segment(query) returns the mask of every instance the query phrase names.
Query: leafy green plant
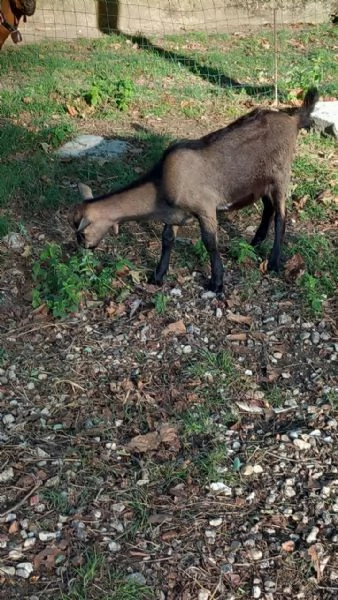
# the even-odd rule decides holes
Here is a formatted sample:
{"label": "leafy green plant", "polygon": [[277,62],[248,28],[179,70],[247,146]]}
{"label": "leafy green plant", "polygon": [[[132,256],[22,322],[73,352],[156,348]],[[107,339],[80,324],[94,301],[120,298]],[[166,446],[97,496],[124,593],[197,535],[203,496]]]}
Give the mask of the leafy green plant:
{"label": "leafy green plant", "polygon": [[121,111],[123,111],[127,109],[134,96],[135,92],[135,87],[131,79],[121,79],[115,83],[114,96],[117,108]]}
{"label": "leafy green plant", "polygon": [[87,294],[91,294],[98,298],[104,298],[112,289],[112,278],[126,266],[129,273],[132,263],[124,259],[119,259],[109,266],[102,267],[99,261],[92,252],[82,251],[68,259],[64,260],[61,247],[56,244],[47,244],[33,264],[32,275],[35,286],[32,291],[32,302],[34,309],[44,303],[54,316],[60,318],[64,317],[69,313],[77,310]]}
{"label": "leafy green plant", "polygon": [[231,244],[229,250],[231,256],[241,265],[245,263],[249,260],[257,262],[258,258],[254,249],[249,243],[242,239],[236,238],[231,241]]}
{"label": "leafy green plant", "polygon": [[194,254],[197,258],[200,263],[203,264],[207,263],[209,260],[209,256],[205,246],[202,240],[198,239],[192,246],[192,250]]}
{"label": "leafy green plant", "polygon": [[1,215],[0,218],[0,239],[4,237],[4,236],[8,234],[12,226],[12,222],[11,222],[10,218],[5,215]]}
{"label": "leafy green plant", "polygon": [[170,300],[170,297],[162,292],[159,292],[155,294],[154,299],[155,308],[156,312],[160,314],[164,314],[166,310],[168,304]]}

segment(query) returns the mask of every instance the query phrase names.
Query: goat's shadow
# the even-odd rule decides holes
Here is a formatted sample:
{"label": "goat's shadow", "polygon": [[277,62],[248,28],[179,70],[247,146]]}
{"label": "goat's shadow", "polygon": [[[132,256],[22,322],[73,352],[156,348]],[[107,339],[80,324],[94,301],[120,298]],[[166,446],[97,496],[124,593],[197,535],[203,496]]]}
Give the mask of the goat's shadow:
{"label": "goat's shadow", "polygon": [[246,94],[257,97],[258,96],[273,97],[274,89],[272,85],[267,85],[251,84],[239,81],[235,78],[221,72],[221,70],[214,66],[201,64],[196,59],[182,53],[166,49],[154,43],[147,37],[143,35],[134,35],[121,32],[118,27],[119,19],[119,2],[116,0],[99,0],[98,7],[98,27],[104,34],[116,33],[140,47],[144,51],[155,54],[171,62],[178,63],[195,75],[199,76],[203,80],[220,87],[236,90],[245,90]]}

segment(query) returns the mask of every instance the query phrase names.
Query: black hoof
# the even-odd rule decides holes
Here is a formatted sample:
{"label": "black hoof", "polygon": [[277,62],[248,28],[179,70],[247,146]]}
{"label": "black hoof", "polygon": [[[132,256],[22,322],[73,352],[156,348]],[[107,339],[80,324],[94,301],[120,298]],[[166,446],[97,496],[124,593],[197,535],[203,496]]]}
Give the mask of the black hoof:
{"label": "black hoof", "polygon": [[279,273],[280,269],[280,263],[274,260],[269,260],[268,265],[267,267],[268,271],[273,271],[271,272]]}
{"label": "black hoof", "polygon": [[163,284],[163,277],[161,278],[156,275],[156,272],[153,272],[148,278],[148,283],[152,285],[162,286]]}
{"label": "black hoof", "polygon": [[205,286],[208,291],[211,291],[218,295],[218,294],[222,294],[223,290],[223,282],[219,283],[217,283],[210,279],[206,284],[206,286]]}

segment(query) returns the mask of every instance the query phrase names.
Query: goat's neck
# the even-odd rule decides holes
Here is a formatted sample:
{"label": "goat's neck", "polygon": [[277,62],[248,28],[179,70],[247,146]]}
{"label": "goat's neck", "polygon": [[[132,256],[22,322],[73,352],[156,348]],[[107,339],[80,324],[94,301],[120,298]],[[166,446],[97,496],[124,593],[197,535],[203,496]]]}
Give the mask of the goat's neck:
{"label": "goat's neck", "polygon": [[153,182],[147,182],[136,187],[111,194],[105,198],[98,201],[92,205],[95,210],[99,210],[100,216],[105,218],[109,221],[116,223],[122,223],[127,221],[140,220],[152,220],[161,219],[162,214],[160,203],[158,200],[158,190],[156,186]]}

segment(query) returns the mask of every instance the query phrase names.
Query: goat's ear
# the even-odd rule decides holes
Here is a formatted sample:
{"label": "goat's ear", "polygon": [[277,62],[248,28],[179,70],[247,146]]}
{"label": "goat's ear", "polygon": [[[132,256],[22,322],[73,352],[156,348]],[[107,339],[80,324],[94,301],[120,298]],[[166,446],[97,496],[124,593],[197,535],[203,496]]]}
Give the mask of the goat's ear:
{"label": "goat's ear", "polygon": [[89,219],[87,217],[83,217],[80,222],[77,228],[77,232],[82,232],[90,223]]}
{"label": "goat's ear", "polygon": [[78,185],[78,189],[81,196],[83,200],[88,200],[93,199],[93,194],[91,188],[87,185],[81,182],[79,182]]}

